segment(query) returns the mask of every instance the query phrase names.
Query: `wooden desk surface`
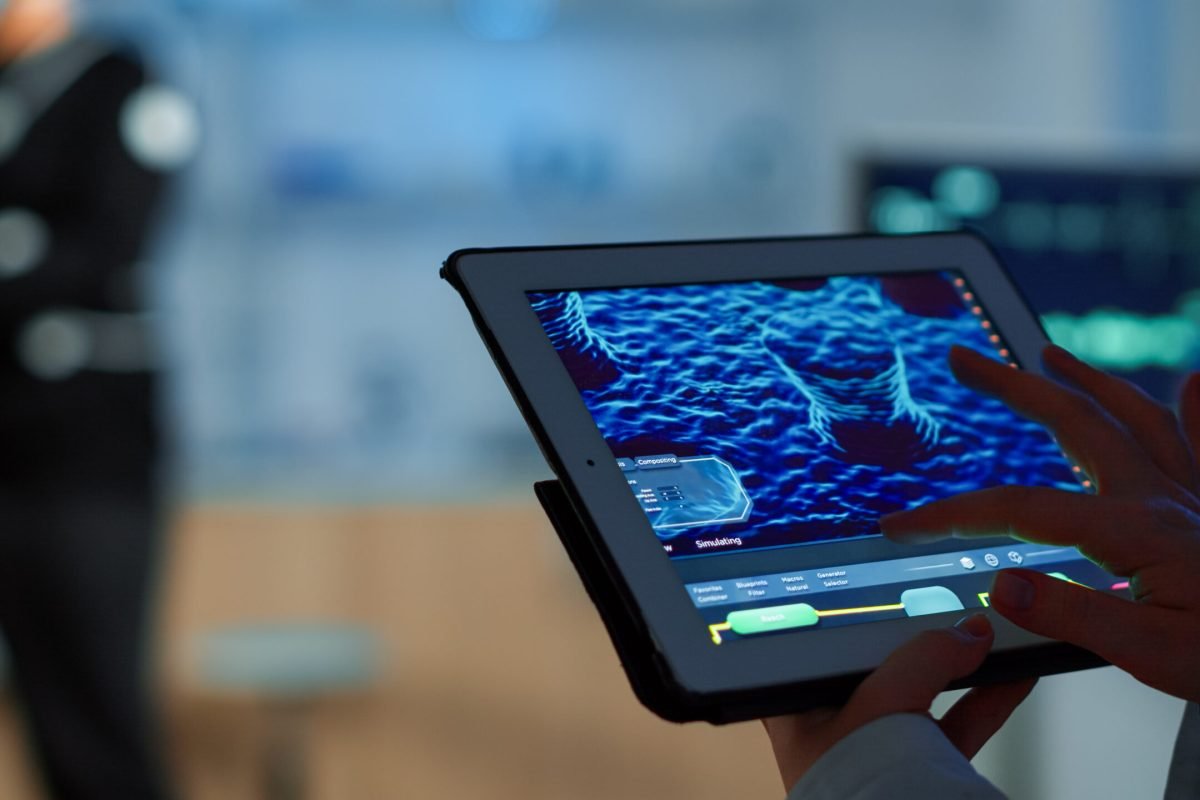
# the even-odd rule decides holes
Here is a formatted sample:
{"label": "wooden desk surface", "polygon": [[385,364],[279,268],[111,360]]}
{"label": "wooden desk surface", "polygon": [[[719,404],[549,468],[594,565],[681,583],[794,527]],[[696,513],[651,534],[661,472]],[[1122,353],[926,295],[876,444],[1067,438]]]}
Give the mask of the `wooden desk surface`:
{"label": "wooden desk surface", "polygon": [[679,726],[659,721],[636,702],[598,618],[539,509],[532,505],[465,508],[351,508],[193,507],[179,514],[166,564],[161,622],[164,689],[169,708],[175,763],[189,799],[257,797],[255,769],[267,729],[258,703],[205,689],[196,671],[196,640],[204,631],[261,621],[348,621],[378,632],[387,661],[380,680],[369,690],[320,702],[313,712],[310,773],[314,797],[391,798],[688,798],[773,797],[783,794],[764,735],[756,723],[717,729],[703,724]]}

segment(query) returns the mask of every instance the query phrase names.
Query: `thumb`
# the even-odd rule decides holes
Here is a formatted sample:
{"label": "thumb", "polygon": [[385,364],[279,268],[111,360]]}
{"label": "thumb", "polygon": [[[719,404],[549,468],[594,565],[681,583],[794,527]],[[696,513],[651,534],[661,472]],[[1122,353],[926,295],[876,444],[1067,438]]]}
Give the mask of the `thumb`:
{"label": "thumb", "polygon": [[954,628],[925,631],[892,653],[855,691],[844,708],[841,719],[850,731],[886,715],[905,712],[926,714],[934,698],[954,680],[968,675],[976,670],[986,657],[995,635],[985,614],[976,614],[962,620]]}
{"label": "thumb", "polygon": [[1137,672],[1138,660],[1158,653],[1151,640],[1158,627],[1160,609],[1142,605],[1031,570],[1009,569],[997,574],[990,592],[990,602],[997,612],[1016,624],[1034,633],[1080,646],[1129,671]]}

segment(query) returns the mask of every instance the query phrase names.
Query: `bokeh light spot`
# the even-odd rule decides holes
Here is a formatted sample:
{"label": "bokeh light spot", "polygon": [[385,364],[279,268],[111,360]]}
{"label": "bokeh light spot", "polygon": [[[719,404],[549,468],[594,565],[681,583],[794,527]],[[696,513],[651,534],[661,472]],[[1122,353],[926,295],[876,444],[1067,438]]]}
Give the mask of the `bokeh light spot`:
{"label": "bokeh light spot", "polygon": [[1009,203],[1004,210],[1001,223],[1005,240],[1013,247],[1028,251],[1039,251],[1048,249],[1054,244],[1055,230],[1055,222],[1053,210],[1049,204],[1038,202]]}
{"label": "bokeh light spot", "polygon": [[35,212],[22,208],[7,208],[0,211],[0,279],[9,279],[18,277],[31,271],[43,260],[50,245],[50,232],[46,223]]}
{"label": "bokeh light spot", "polygon": [[1042,320],[1052,341],[1097,367],[1122,371],[1131,371],[1153,367],[1172,369],[1186,369],[1192,366],[1200,349],[1200,324],[1183,314],[1148,316],[1124,310],[1101,308],[1080,316],[1057,312],[1045,315]]}
{"label": "bokeh light spot", "polygon": [[1072,252],[1091,252],[1101,249],[1104,244],[1106,217],[1103,207],[1084,204],[1067,204],[1059,207],[1057,223],[1058,233],[1058,244],[1061,249]]}
{"label": "bokeh light spot", "polygon": [[954,166],[941,171],[935,178],[932,185],[933,196],[941,212],[954,216],[965,218],[978,218],[988,216],[996,209],[1000,195],[1000,189],[997,180],[990,172],[976,167],[966,166]]}
{"label": "bokeh light spot", "polygon": [[7,159],[21,142],[28,123],[28,115],[25,104],[17,94],[10,90],[0,88],[0,161]]}
{"label": "bokeh light spot", "polygon": [[928,232],[945,229],[946,223],[931,201],[912,191],[900,188],[890,187],[878,190],[873,197],[871,216],[872,223],[876,230],[888,234],[904,234]]}
{"label": "bokeh light spot", "polygon": [[53,311],[37,316],[24,327],[18,343],[18,351],[22,362],[28,371],[35,376],[47,380],[62,380],[78,372],[86,363],[92,351],[92,338],[85,324],[76,316],[64,311]]}
{"label": "bokeh light spot", "polygon": [[198,116],[192,103],[180,93],[164,86],[149,86],[140,90],[129,99],[122,111],[120,123],[122,136],[126,148],[135,159],[148,168],[158,170],[171,170],[179,168],[193,157],[199,145],[200,131]]}

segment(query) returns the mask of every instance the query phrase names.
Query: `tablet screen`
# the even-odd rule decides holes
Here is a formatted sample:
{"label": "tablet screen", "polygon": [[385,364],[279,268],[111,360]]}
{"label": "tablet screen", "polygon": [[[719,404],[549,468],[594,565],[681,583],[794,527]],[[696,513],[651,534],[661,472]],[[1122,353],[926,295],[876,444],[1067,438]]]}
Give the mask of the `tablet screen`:
{"label": "tablet screen", "polygon": [[[952,343],[966,345],[1018,368],[1001,332],[961,273],[932,269],[926,272],[528,293],[532,306],[716,644],[799,628],[864,622],[986,605],[990,571],[1019,564],[1106,589],[1112,580],[1073,550],[1025,544],[898,558],[869,556],[869,540],[879,538],[879,516],[958,493],[1004,484],[1032,485],[1087,492],[1091,485],[1041,426],[1017,416],[1002,403],[969,390],[954,379],[945,358]],[[856,540],[868,545],[849,549],[840,545]]]}

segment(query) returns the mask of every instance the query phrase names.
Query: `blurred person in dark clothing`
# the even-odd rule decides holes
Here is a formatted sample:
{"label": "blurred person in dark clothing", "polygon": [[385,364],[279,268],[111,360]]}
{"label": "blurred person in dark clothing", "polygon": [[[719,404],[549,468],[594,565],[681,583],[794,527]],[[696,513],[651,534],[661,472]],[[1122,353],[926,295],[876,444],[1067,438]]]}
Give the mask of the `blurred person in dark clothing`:
{"label": "blurred person in dark clothing", "polygon": [[178,96],[154,84],[134,53],[77,32],[71,0],[0,0],[0,630],[8,643],[12,673],[44,779],[56,798],[160,798],[166,796],[150,682],[149,611],[161,518],[153,349],[137,299],[135,272],[163,194],[167,173],[184,159],[189,137],[187,107]]}

